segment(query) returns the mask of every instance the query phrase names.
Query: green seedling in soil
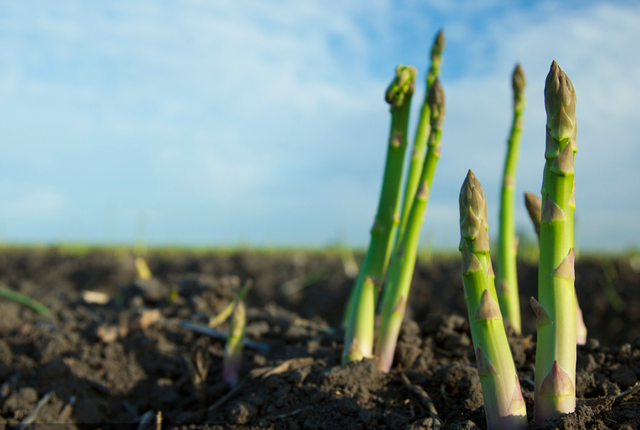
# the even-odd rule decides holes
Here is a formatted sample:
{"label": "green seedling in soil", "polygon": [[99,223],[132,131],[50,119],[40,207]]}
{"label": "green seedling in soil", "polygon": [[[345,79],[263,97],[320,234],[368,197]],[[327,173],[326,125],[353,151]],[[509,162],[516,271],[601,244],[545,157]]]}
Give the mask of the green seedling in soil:
{"label": "green seedling in soil", "polygon": [[[525,192],[525,204],[530,217],[536,231],[538,240],[540,237],[540,221],[542,209],[542,201],[540,197],[532,193]],[[588,331],[583,318],[583,314],[580,308],[576,292],[575,296],[576,310],[577,336],[577,345],[585,345],[586,343]]]}
{"label": "green seedling in soil", "polygon": [[545,104],[547,116],[547,126],[544,175],[542,189],[542,208],[540,226],[540,247],[538,293],[538,301],[532,298],[531,303],[537,317],[537,342],[535,368],[534,419],[538,424],[566,413],[572,413],[575,409],[575,384],[577,325],[574,284],[575,276],[574,270],[575,256],[573,245],[574,238],[573,217],[575,201],[574,156],[577,150],[576,137],[576,94],[571,81],[554,60],[545,82]]}
{"label": "green seedling in soil", "polygon": [[521,323],[519,293],[518,289],[516,259],[518,241],[515,235],[515,200],[516,174],[521,134],[524,122],[525,98],[525,89],[526,81],[524,71],[519,63],[517,64],[512,76],[513,100],[513,120],[504,167],[500,206],[500,221],[499,226],[497,280],[500,308],[505,319],[511,326],[516,334],[521,334]]}
{"label": "green seedling in soil", "polygon": [[407,133],[411,101],[414,91],[417,70],[413,67],[400,65],[396,70],[396,76],[387,89],[385,98],[391,107],[391,127],[384,176],[377,214],[371,232],[371,237],[368,250],[348,303],[348,320],[345,332],[344,349],[342,359],[343,363],[360,360],[372,355],[374,329],[375,305],[377,290],[384,280],[393,244],[394,234],[400,221],[399,206],[403,167],[407,143]]}
{"label": "green seedling in soil", "polygon": [[462,276],[472,338],[484,401],[488,430],[522,429],[527,426],[526,408],[507,337],[495,287],[491,263],[488,231],[486,198],[481,184],[470,169],[463,184],[460,194],[460,219],[462,263]]}
{"label": "green seedling in soil", "polygon": [[144,257],[136,256],[134,261],[137,273],[139,279],[145,280],[149,280],[153,277],[152,273]]}
{"label": "green seedling in soil", "polygon": [[240,291],[228,305],[220,312],[215,316],[210,318],[208,325],[209,328],[213,328],[216,327],[222,323],[227,320],[234,310],[236,306],[239,301],[243,300],[253,285],[253,280],[248,279],[244,284]]}
{"label": "green seedling in soil", "polygon": [[428,100],[430,115],[430,133],[427,153],[418,183],[419,187],[414,197],[405,231],[398,250],[394,252],[386,282],[381,307],[382,320],[375,346],[374,357],[378,368],[386,372],[390,370],[392,363],[398,335],[404,315],[414,270],[421,229],[436,166],[440,156],[442,129],[445,113],[445,93],[437,77],[429,89]]}
{"label": "green seedling in soil", "polygon": [[244,332],[246,321],[246,312],[244,302],[240,299],[234,308],[230,329],[225,348],[225,352],[223,362],[223,380],[233,387],[237,384],[242,363],[242,355]]}
{"label": "green seedling in soil", "polygon": [[35,311],[41,315],[45,317],[49,316],[49,310],[46,306],[39,302],[31,298],[9,289],[4,288],[0,287],[0,297],[6,299],[10,300],[25,306]]}
{"label": "green seedling in soil", "polygon": [[426,77],[426,86],[425,97],[422,105],[417,129],[411,154],[409,169],[404,190],[404,194],[401,212],[401,220],[398,229],[393,253],[397,253],[400,247],[416,192],[418,188],[424,161],[427,142],[431,129],[431,111],[429,101],[429,92],[440,72],[442,60],[442,53],[445,47],[444,31],[440,30],[437,35],[432,46],[431,53],[431,64]]}

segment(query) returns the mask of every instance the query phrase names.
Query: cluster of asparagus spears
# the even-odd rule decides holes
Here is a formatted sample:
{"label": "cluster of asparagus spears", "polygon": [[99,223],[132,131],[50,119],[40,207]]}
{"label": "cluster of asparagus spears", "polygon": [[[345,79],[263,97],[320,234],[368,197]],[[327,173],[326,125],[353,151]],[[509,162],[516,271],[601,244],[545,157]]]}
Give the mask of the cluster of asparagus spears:
{"label": "cluster of asparagus spears", "polygon": [[[525,198],[540,240],[538,300],[531,298],[531,304],[536,315],[537,336],[534,405],[534,420],[539,423],[575,410],[575,374],[578,325],[577,304],[574,286],[574,246],[573,213],[575,206],[574,158],[576,150],[576,94],[571,82],[554,60],[546,80],[545,101],[547,124],[544,176],[540,201],[529,193]],[[472,336],[485,402],[488,429],[522,429],[527,426],[526,411],[510,351],[503,321],[503,314],[516,333],[520,332],[520,314],[515,265],[517,243],[514,237],[513,206],[515,167],[524,107],[524,75],[518,66],[514,74],[514,120],[505,169],[501,200],[498,281],[499,293],[496,292],[487,233],[486,196],[473,172],[469,171],[460,194],[460,219],[463,280]],[[500,300],[499,308],[495,298]]]}
{"label": "cluster of asparagus spears", "polygon": [[[397,339],[405,310],[415,263],[420,231],[440,150],[445,107],[444,92],[438,78],[444,46],[444,34],[440,30],[433,45],[425,99],[423,103],[402,201],[400,206],[401,181],[406,148],[410,106],[415,86],[416,68],[399,65],[395,77],[386,93],[386,101],[391,105],[391,129],[382,189],[369,247],[346,308],[343,364],[372,357],[378,368],[387,372],[391,368]],[[525,199],[540,242],[538,300],[530,298],[537,319],[538,345],[536,350],[535,421],[541,422],[575,410],[575,380],[576,344],[586,342],[586,332],[574,289],[574,246],[573,213],[575,206],[574,158],[576,150],[576,95],[571,82],[554,60],[546,80],[545,101],[547,116],[546,159],[541,198],[527,192]],[[470,170],[460,192],[460,219],[463,284],[469,315],[471,333],[484,397],[488,429],[521,429],[527,426],[526,408],[509,345],[505,324],[517,334],[522,333],[516,268],[517,240],[515,233],[515,183],[517,162],[525,108],[525,75],[521,66],[517,65],[513,74],[514,114],[504,171],[501,195],[497,280],[492,267],[489,242],[486,197],[480,183]],[[379,312],[382,321],[376,337],[374,330],[377,300],[381,293]]]}
{"label": "cluster of asparagus spears", "polygon": [[[444,34],[441,30],[436,37],[431,50],[431,64],[426,79],[427,88],[415,137],[402,205],[400,203],[404,160],[407,147],[409,116],[417,71],[414,67],[401,65],[397,67],[395,77],[386,91],[385,98],[391,109],[391,128],[386,163],[378,209],[371,232],[371,239],[365,259],[351,293],[345,312],[345,339],[342,359],[343,363],[374,357],[377,367],[384,371],[390,371],[400,326],[403,318],[416,258],[422,221],[425,213],[436,165],[440,156],[441,135],[445,112],[445,94],[438,78],[445,44]],[[376,313],[376,303],[381,293],[382,298],[379,308],[383,320],[376,338],[374,331],[374,321]]]}

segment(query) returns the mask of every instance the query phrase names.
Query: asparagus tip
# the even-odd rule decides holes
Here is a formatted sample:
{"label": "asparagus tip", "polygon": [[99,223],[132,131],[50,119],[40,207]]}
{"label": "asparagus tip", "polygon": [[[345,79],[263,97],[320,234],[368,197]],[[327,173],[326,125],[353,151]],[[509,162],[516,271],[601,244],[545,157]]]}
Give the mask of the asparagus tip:
{"label": "asparagus tip", "polygon": [[517,63],[512,76],[512,86],[514,94],[514,100],[516,103],[523,98],[526,84],[526,77],[523,69],[520,63]]}
{"label": "asparagus tip", "polygon": [[427,101],[431,114],[431,126],[440,129],[444,120],[445,114],[445,93],[441,83],[438,77],[436,77],[432,85],[428,88]]}
{"label": "asparagus tip", "polygon": [[444,29],[440,29],[436,36],[432,47],[431,54],[432,61],[434,61],[437,57],[441,56],[442,53],[446,45],[445,35],[444,33]]}
{"label": "asparagus tip", "polygon": [[483,223],[482,222],[486,214],[486,200],[484,191],[480,183],[473,172],[469,170],[461,189],[459,200],[460,208],[460,216],[461,234],[465,239],[474,240],[480,231]]}
{"label": "asparagus tip", "polygon": [[412,66],[398,65],[396,69],[396,75],[395,77],[388,87],[385,94],[385,100],[395,108],[400,108],[403,104],[406,97],[413,94],[415,87],[415,79],[417,75],[417,69]]}
{"label": "asparagus tip", "polygon": [[575,126],[576,94],[575,90],[571,81],[554,60],[546,79],[544,92],[545,96],[545,104],[547,115],[547,126],[551,135],[558,141],[562,141],[571,138]]}

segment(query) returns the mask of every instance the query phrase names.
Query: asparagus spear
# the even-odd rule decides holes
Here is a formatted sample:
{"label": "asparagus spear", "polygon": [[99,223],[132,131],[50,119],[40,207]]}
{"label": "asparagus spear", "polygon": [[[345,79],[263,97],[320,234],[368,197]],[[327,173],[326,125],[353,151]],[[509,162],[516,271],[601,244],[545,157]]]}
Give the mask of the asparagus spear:
{"label": "asparagus spear", "polygon": [[521,321],[516,262],[517,246],[517,240],[515,236],[515,197],[516,173],[521,134],[524,120],[523,116],[525,107],[525,75],[521,65],[517,64],[512,76],[513,100],[514,117],[510,135],[508,142],[508,149],[505,162],[500,205],[500,216],[498,250],[498,261],[497,280],[500,308],[505,318],[517,334],[521,334]]}
{"label": "asparagus spear", "polygon": [[414,90],[417,71],[414,67],[401,65],[396,68],[396,76],[387,89],[385,99],[391,106],[391,127],[387,157],[382,187],[377,214],[371,232],[371,238],[368,251],[359,274],[348,304],[348,321],[345,333],[344,350],[342,358],[343,363],[359,360],[372,355],[376,290],[382,283],[385,277],[390,254],[392,250],[392,242],[400,217],[398,213],[402,174],[407,142],[407,132],[411,100]]}
{"label": "asparagus spear", "polygon": [[537,317],[537,341],[535,369],[535,421],[539,423],[557,417],[563,413],[572,413],[575,409],[575,379],[577,330],[574,284],[574,276],[573,217],[575,206],[574,152],[576,145],[576,93],[570,80],[554,61],[545,82],[545,104],[547,115],[546,159],[542,189],[542,208],[540,228],[540,260],[539,264],[538,301],[532,298],[531,302]]}
{"label": "asparagus spear", "polygon": [[239,301],[244,299],[246,295],[253,286],[253,280],[248,279],[244,284],[241,290],[227,306],[215,316],[210,318],[208,325],[209,328],[213,328],[217,326],[226,320],[231,315]]}
{"label": "asparagus spear", "polygon": [[374,357],[378,368],[388,373],[391,367],[398,335],[404,314],[414,269],[421,228],[427,205],[435,168],[440,155],[442,127],[445,115],[445,93],[437,77],[429,90],[427,101],[429,106],[431,131],[428,143],[428,150],[419,182],[420,187],[415,195],[408,218],[407,229],[401,239],[399,249],[394,253],[390,266],[384,291],[382,306],[382,321],[380,327],[380,331],[376,340]]}
{"label": "asparagus spear", "polygon": [[440,72],[442,59],[442,55],[445,45],[444,31],[440,30],[435,39],[431,51],[431,64],[427,74],[426,81],[427,87],[425,93],[425,97],[421,109],[420,117],[411,155],[409,170],[406,181],[401,213],[401,220],[399,225],[394,249],[394,253],[398,252],[407,224],[410,212],[419,183],[423,164],[425,156],[425,149],[427,145],[427,140],[430,134],[431,126],[431,114],[428,100],[429,92],[438,76]]}
{"label": "asparagus spear", "polygon": [[223,380],[233,386],[237,384],[242,363],[242,351],[243,347],[244,331],[246,320],[246,312],[243,300],[241,300],[237,302],[233,313],[230,330],[227,340],[223,362]]}
{"label": "asparagus spear", "polygon": [[138,276],[139,279],[146,280],[151,279],[153,276],[145,259],[141,256],[137,256],[134,261]]}
{"label": "asparagus spear", "polygon": [[460,194],[460,218],[463,284],[469,317],[470,327],[483,394],[488,430],[522,429],[527,426],[526,409],[497,300],[497,295],[492,275],[488,232],[486,198],[481,184],[470,169],[463,184]]}
{"label": "asparagus spear", "polygon": [[[542,208],[542,201],[540,197],[531,193],[525,193],[525,203],[529,214],[537,234],[538,241],[540,237],[540,220]],[[577,344],[582,345],[586,344],[588,331],[583,318],[583,314],[580,308],[576,292],[575,296],[576,310],[577,336]]]}

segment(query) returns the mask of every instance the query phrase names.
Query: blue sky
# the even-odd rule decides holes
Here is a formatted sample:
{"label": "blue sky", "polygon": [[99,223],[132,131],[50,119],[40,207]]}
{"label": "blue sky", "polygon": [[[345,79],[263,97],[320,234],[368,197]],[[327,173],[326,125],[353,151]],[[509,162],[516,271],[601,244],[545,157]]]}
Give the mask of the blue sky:
{"label": "blue sky", "polygon": [[[453,249],[458,243],[457,196],[466,171],[473,168],[489,197],[490,230],[496,232],[499,184],[511,115],[510,75],[517,60],[523,64],[528,78],[528,103],[517,184],[519,193],[539,190],[543,165],[544,127],[543,85],[550,63],[554,58],[571,78],[578,93],[577,203],[581,246],[592,249],[620,249],[640,245],[640,51],[640,6],[637,2],[464,0],[335,2],[331,1],[128,1],[92,2],[67,0],[12,2],[0,2],[0,217],[0,233],[8,242],[132,242],[142,232],[152,244],[232,245],[241,242],[256,245],[326,245],[340,238],[354,245],[366,245],[379,194],[390,117],[382,96],[397,64],[413,64],[421,73],[413,110],[419,110],[429,47],[439,28],[445,28],[447,43],[441,78],[448,98],[441,156],[423,229],[424,243]],[[517,209],[518,225],[530,229],[522,204]]]}

